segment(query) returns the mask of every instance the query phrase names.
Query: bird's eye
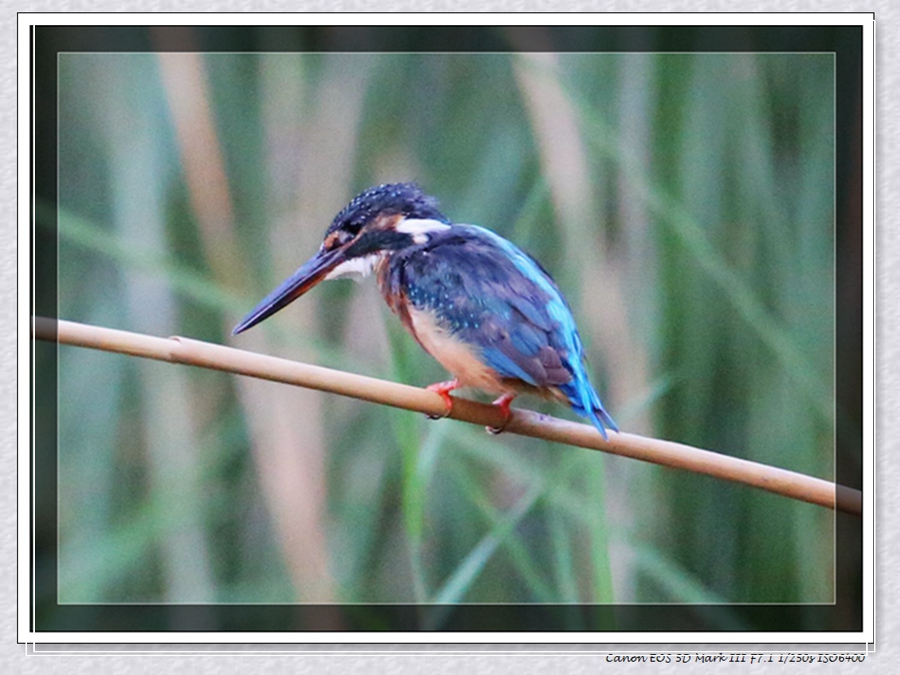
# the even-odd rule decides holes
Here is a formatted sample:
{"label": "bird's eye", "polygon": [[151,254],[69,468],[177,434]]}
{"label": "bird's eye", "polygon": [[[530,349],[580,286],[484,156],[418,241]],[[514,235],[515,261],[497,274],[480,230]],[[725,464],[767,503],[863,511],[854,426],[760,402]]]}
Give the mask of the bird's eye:
{"label": "bird's eye", "polygon": [[350,221],[343,226],[341,230],[352,236],[354,236],[358,234],[362,227],[362,222],[356,221]]}

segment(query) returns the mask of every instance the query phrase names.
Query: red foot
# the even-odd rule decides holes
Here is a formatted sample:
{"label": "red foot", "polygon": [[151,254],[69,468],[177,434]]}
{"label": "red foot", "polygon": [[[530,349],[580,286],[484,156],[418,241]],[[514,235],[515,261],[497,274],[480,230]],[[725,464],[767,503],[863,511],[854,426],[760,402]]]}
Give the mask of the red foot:
{"label": "red foot", "polygon": [[449,393],[450,392],[460,387],[458,379],[431,384],[425,389],[439,394],[446,404],[446,411],[443,415],[437,416],[427,415],[432,419],[441,419],[449,416],[452,411],[453,401]]}
{"label": "red foot", "polygon": [[503,424],[499,427],[486,427],[487,431],[492,434],[499,434],[503,432],[508,424],[512,414],[510,410],[510,404],[517,395],[514,393],[507,393],[494,401],[492,404],[500,408],[504,415],[504,419]]}

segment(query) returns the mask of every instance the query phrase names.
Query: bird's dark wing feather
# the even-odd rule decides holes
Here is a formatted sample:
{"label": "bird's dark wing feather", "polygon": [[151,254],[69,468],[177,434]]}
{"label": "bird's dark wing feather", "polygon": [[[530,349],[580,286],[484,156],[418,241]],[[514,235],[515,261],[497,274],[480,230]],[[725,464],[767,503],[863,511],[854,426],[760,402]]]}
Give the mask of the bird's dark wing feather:
{"label": "bird's dark wing feather", "polygon": [[388,295],[398,296],[403,292],[416,309],[431,311],[443,326],[461,340],[478,347],[484,361],[504,378],[517,379],[534,387],[558,390],[566,397],[576,412],[589,418],[605,437],[605,427],[618,429],[606,412],[584,369],[582,345],[570,309],[553,281],[540,265],[510,242],[481,227],[454,225],[446,231],[431,237],[428,242],[398,253],[391,261],[387,277]]}
{"label": "bird's dark wing feather", "polygon": [[543,271],[544,287],[537,280],[528,278],[503,251],[499,251],[493,241],[464,230],[434,238],[426,245],[404,254],[402,264],[392,265],[397,287],[404,287],[410,301],[415,307],[433,312],[444,325],[462,340],[479,348],[485,361],[503,377],[517,379],[536,387],[554,387],[570,382],[573,378],[571,359],[581,359],[561,337],[560,324],[551,314],[551,306],[563,300]]}

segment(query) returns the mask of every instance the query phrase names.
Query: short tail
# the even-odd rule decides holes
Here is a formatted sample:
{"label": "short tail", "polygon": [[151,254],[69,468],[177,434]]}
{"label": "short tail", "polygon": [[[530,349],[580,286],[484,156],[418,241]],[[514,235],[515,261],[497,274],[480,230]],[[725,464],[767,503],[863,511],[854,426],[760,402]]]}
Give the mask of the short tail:
{"label": "short tail", "polygon": [[559,387],[567,396],[574,411],[580,415],[588,418],[606,440],[608,440],[607,428],[617,432],[619,428],[604,408],[598,396],[589,382],[585,380],[579,384],[573,383]]}
{"label": "short tail", "polygon": [[614,421],[601,405],[599,405],[590,411],[587,416],[589,417],[594,425],[600,432],[603,436],[605,440],[609,440],[606,429],[610,429],[617,432],[620,431]]}

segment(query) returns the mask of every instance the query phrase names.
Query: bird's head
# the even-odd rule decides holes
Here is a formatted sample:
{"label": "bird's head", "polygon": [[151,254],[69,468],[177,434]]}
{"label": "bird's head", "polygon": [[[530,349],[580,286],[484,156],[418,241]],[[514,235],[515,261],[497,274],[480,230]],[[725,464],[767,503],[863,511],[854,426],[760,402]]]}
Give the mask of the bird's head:
{"label": "bird's head", "polygon": [[233,331],[235,335],[257,324],[278,311],[322,281],[347,276],[367,276],[386,256],[410,246],[426,243],[433,234],[449,227],[449,221],[437,208],[436,199],[425,195],[415,183],[392,183],[369,188],[357,196],[335,216],[317,253],[256,306]]}

